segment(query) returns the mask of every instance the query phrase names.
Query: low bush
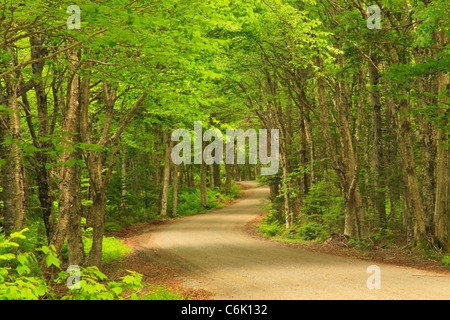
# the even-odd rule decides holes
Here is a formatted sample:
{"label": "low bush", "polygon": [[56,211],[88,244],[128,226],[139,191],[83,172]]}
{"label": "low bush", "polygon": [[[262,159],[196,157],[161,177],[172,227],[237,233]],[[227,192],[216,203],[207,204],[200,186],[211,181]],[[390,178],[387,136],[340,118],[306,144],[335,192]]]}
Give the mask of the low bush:
{"label": "low bush", "polygon": [[442,261],[444,264],[445,265],[450,268],[450,253],[446,254],[445,254],[442,260]]}
{"label": "low bush", "polygon": [[[72,279],[74,276],[60,269],[60,264],[53,247],[43,246],[32,251],[24,252],[17,241],[26,239],[25,233],[29,230],[25,229],[19,232],[12,233],[7,240],[3,236],[0,240],[0,300],[37,300],[41,299],[70,300],[107,300],[131,298],[137,300],[139,291],[143,288],[141,274],[130,271],[118,281],[108,281],[107,277],[95,267],[79,268],[79,274],[77,275],[76,286],[69,288],[69,283],[73,285]],[[42,262],[48,268],[53,268],[60,271],[51,279],[45,278],[41,268]]]}
{"label": "low bush", "polygon": [[297,235],[297,237],[303,240],[313,240],[324,241],[327,237],[327,233],[324,226],[317,222],[314,221],[310,222],[306,222],[296,227]]}
{"label": "low bush", "polygon": [[[124,244],[121,240],[114,237],[108,237],[104,236],[102,243],[102,262],[105,263],[110,262],[113,260],[118,259],[124,256],[129,252],[131,252],[131,249],[124,245]],[[82,239],[83,243],[84,251],[86,255],[89,253],[92,246],[92,234],[93,230],[91,227],[87,228],[83,228],[86,222],[86,219],[82,218]],[[62,249],[62,256],[64,259],[68,259],[68,252],[67,243],[65,243]]]}
{"label": "low bush", "polygon": [[[22,231],[11,234],[9,239],[4,238],[0,239],[0,300],[36,300],[47,294],[49,290],[45,280],[40,276],[38,266],[38,261],[34,252],[21,252],[18,241],[27,239],[24,234],[29,229],[23,229]],[[56,262],[50,258],[46,258],[48,265]]]}
{"label": "low bush", "polygon": [[175,291],[175,292],[170,288],[169,288],[162,286],[151,286],[147,289],[149,289],[149,293],[145,294],[140,300],[184,300],[184,297],[180,294]]}
{"label": "low bush", "polygon": [[[128,253],[132,251],[129,247],[125,246],[121,240],[114,237],[104,237],[102,244],[102,262],[105,263],[110,262],[113,260],[118,259],[124,257]],[[83,240],[85,253],[88,254],[92,246],[92,238],[84,238]]]}
{"label": "low bush", "polygon": [[264,218],[257,230],[257,232],[269,238],[279,234],[284,230],[284,225],[283,225],[278,221],[274,218],[272,214],[267,214]]}

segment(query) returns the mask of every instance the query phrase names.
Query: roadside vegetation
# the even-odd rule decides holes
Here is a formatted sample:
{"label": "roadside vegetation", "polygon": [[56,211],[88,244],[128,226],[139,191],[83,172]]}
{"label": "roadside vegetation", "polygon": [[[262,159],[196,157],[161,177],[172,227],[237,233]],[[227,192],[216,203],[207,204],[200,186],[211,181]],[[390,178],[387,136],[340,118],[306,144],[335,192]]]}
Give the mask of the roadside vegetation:
{"label": "roadside vegetation", "polygon": [[425,261],[430,260],[435,261],[436,266],[442,265],[450,269],[450,253],[439,253],[429,248],[410,248],[405,240],[405,231],[399,231],[396,225],[385,227],[372,228],[369,238],[362,240],[351,239],[343,235],[343,224],[339,218],[342,207],[342,199],[334,199],[334,201],[323,201],[322,198],[312,199],[313,191],[306,200],[308,204],[305,208],[317,210],[323,213],[317,215],[309,210],[302,220],[296,220],[293,226],[287,229],[277,216],[277,211],[273,209],[273,201],[265,207],[266,212],[254,226],[254,232],[267,239],[295,245],[305,248],[325,249],[326,252],[342,254],[350,254],[359,257],[367,257],[380,258],[380,251],[383,251],[382,258],[388,257],[391,263],[405,264],[410,256],[414,262],[418,259]]}
{"label": "roadside vegetation", "polygon": [[[448,266],[450,250],[450,94],[450,25],[448,0],[379,0],[369,9],[366,0],[174,0],[152,1],[120,0],[97,1],[89,0],[4,0],[0,4],[0,298],[124,298],[129,291],[141,290],[137,272],[112,280],[102,274],[102,267],[131,253],[111,234],[132,225],[204,212],[230,203],[239,192],[232,181],[261,180],[270,188],[269,213],[260,228],[262,234],[285,241],[305,241],[334,243],[369,252],[399,248],[406,254],[420,251]],[[86,288],[75,292],[60,291],[67,266],[83,266]]]}
{"label": "roadside vegetation", "polygon": [[[126,275],[114,280],[109,279],[108,273],[115,273],[117,268],[105,268],[105,272],[95,266],[79,267],[78,280],[72,277],[77,275],[74,269],[69,269],[67,243],[62,248],[62,255],[59,259],[53,246],[47,246],[43,227],[41,219],[27,224],[31,227],[11,234],[8,238],[4,238],[4,233],[0,233],[0,300],[121,300],[125,299],[142,300],[180,300],[187,299],[177,289],[158,284],[146,283],[142,281],[142,274],[136,271],[126,270]],[[208,189],[209,208],[200,205],[200,194],[197,189],[192,188],[180,193],[179,212],[180,216],[192,215],[222,207],[238,197],[241,191],[240,187],[233,184],[231,194],[225,194],[216,189]],[[120,265],[120,261],[128,254],[132,254],[132,250],[116,237],[104,235],[103,246],[102,265]],[[159,218],[157,214],[151,214],[144,218],[138,212],[137,216],[115,217],[111,214],[106,225],[106,231],[116,231],[136,223],[145,223]],[[86,226],[86,220],[82,219],[83,246],[87,255],[92,244],[92,228]],[[70,285],[80,285],[70,289]]]}

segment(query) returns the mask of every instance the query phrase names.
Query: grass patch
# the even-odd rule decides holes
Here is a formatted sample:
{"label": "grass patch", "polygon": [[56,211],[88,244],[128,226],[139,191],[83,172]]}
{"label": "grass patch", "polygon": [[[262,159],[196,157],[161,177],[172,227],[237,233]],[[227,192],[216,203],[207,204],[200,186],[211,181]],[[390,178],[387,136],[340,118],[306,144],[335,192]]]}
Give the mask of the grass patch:
{"label": "grass patch", "polygon": [[[114,237],[108,237],[104,236],[102,243],[102,262],[107,263],[112,261],[124,257],[128,253],[132,251],[129,247],[125,246],[125,245],[121,240]],[[91,249],[92,245],[92,228],[88,228],[83,231],[83,243],[85,255],[87,256]],[[67,243],[65,243],[62,249],[62,254],[63,258],[68,259],[68,252]]]}
{"label": "grass patch", "polygon": [[445,254],[442,260],[442,263],[446,266],[450,268],[450,253],[446,254]]}
{"label": "grass patch", "polygon": [[284,224],[277,220],[272,214],[267,214],[263,219],[263,220],[257,228],[257,232],[267,238],[279,241],[291,242],[324,241],[327,236],[326,230],[322,224],[315,222],[303,222],[288,229],[286,229]]}
{"label": "grass patch", "polygon": [[[122,241],[114,237],[104,237],[102,244],[102,262],[105,263],[124,257],[128,253],[132,251],[129,247],[125,246]],[[86,238],[83,240],[84,246],[85,254],[88,254],[92,246],[92,238]]]}
{"label": "grass patch", "polygon": [[262,222],[260,224],[257,229],[257,232],[267,238],[271,238],[275,236],[280,234],[284,229],[284,226],[278,221],[270,214],[269,214],[264,217]]}
{"label": "grass patch", "polygon": [[150,286],[149,287],[149,293],[145,294],[144,296],[139,299],[142,300],[185,300],[183,296],[177,292],[172,290],[172,288],[159,285],[158,286],[154,285]]}
{"label": "grass patch", "polygon": [[[207,189],[208,207],[202,206],[200,200],[200,190],[197,188],[189,188],[178,193],[178,197],[177,216],[187,216],[205,212],[210,210],[219,208],[223,207],[231,200],[236,199],[241,192],[242,188],[236,185],[232,185],[232,194],[225,194],[216,188],[214,189]],[[172,201],[169,198],[169,205],[168,212],[172,211],[171,210],[171,205]]]}

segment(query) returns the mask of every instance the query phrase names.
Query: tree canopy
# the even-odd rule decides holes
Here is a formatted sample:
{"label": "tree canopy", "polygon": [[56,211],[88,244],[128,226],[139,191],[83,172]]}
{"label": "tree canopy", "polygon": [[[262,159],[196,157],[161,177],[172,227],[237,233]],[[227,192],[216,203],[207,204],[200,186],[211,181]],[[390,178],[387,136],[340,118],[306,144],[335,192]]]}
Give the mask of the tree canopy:
{"label": "tree canopy", "polygon": [[[271,187],[269,222],[281,227],[280,233],[320,240],[338,232],[355,241],[364,241],[387,230],[397,233],[412,247],[424,247],[443,253],[450,251],[449,176],[449,8],[446,0],[384,0],[371,3],[359,0],[216,0],[106,1],[2,1],[0,13],[0,165],[1,179],[0,224],[6,237],[25,228],[36,228],[37,242],[54,247],[56,256],[70,265],[101,266],[105,231],[119,221],[128,223],[157,218],[165,218],[211,208],[220,194],[232,194],[232,180],[259,179]],[[175,142],[171,138],[172,131],[181,128],[193,133],[195,120],[203,123],[204,129],[217,128],[223,133],[228,129],[279,129],[279,171],[272,176],[261,175],[261,163],[228,163],[174,164],[170,157]],[[92,228],[90,250],[84,250],[85,229]],[[374,4],[380,13],[376,16],[367,8]],[[379,27],[369,27],[370,19],[378,19]],[[196,198],[200,202],[198,208],[189,208]]]}

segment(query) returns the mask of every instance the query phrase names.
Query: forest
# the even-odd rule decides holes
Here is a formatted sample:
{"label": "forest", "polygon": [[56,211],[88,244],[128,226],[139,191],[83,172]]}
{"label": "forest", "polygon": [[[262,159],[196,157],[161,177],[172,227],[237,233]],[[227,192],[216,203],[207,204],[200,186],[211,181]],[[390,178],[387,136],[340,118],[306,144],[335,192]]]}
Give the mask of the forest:
{"label": "forest", "polygon": [[[374,237],[394,237],[409,249],[428,250],[450,265],[450,181],[449,132],[450,8],[447,0],[161,0],[149,1],[127,0],[44,0],[0,0],[0,299],[59,299],[60,293],[51,291],[56,281],[67,281],[66,266],[80,266],[91,279],[92,292],[71,290],[66,297],[77,298],[97,294],[96,298],[115,299],[128,289],[138,287],[140,275],[132,272],[119,283],[111,282],[100,289],[101,269],[107,255],[105,245],[119,246],[107,233],[141,222],[186,216],[224,206],[238,196],[241,189],[233,182],[253,179],[271,188],[264,223],[267,232],[284,238],[323,241],[337,233],[358,244],[369,244]],[[209,128],[222,133],[234,130],[268,132],[257,141],[280,163],[276,173],[260,174],[269,167],[249,147],[241,154],[234,144],[215,144],[213,162],[201,158],[202,151],[211,151],[212,136],[196,141],[194,124],[200,123],[205,133]],[[183,149],[183,162],[172,161],[177,142],[191,139],[193,148]],[[180,129],[187,135],[173,137]],[[278,130],[277,141],[269,132]]]}

